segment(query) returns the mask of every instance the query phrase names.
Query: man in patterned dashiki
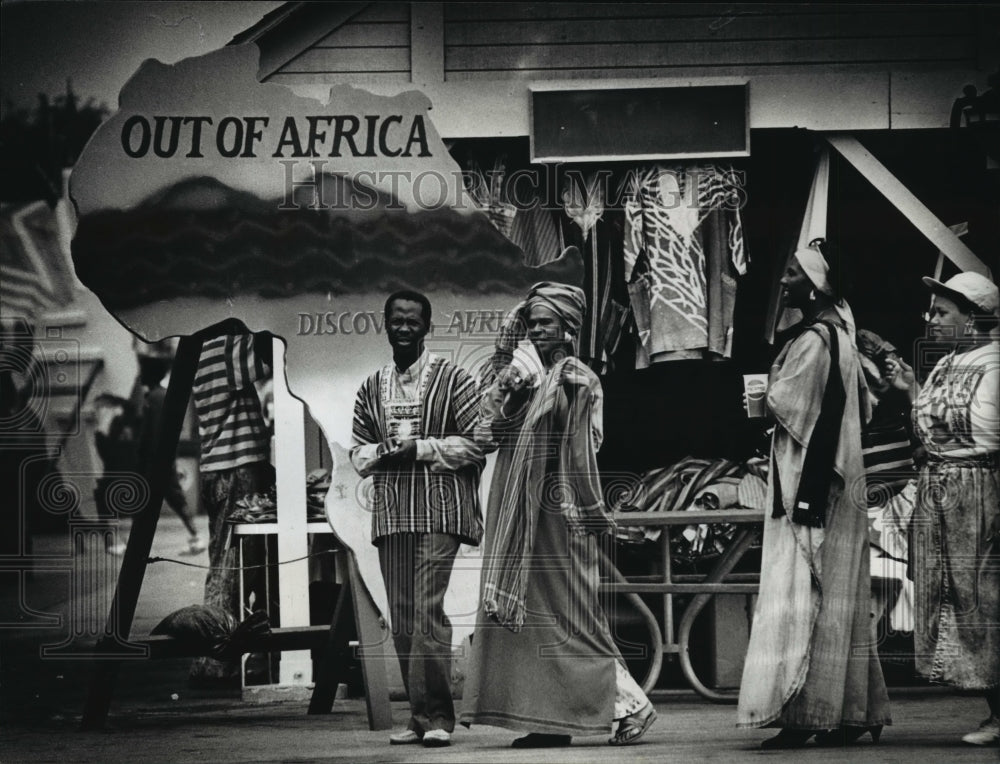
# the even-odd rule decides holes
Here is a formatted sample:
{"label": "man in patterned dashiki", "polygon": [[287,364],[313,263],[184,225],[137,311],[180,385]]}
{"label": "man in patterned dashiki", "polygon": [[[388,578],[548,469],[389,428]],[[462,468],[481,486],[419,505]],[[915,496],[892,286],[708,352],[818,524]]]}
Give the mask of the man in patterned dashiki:
{"label": "man in patterned dashiki", "polygon": [[424,295],[406,290],[392,294],[385,303],[386,332],[394,360],[368,377],[357,393],[353,421],[352,464],[362,477],[372,476],[372,540],[378,551],[387,593],[394,642],[410,704],[410,717],[406,730],[389,736],[391,745],[422,743],[426,747],[447,746],[456,721],[449,673],[453,631],[442,604],[460,544],[478,545],[483,533],[478,486],[485,459],[472,438],[478,412],[477,387],[467,371],[426,350],[423,342],[431,326],[431,304]]}

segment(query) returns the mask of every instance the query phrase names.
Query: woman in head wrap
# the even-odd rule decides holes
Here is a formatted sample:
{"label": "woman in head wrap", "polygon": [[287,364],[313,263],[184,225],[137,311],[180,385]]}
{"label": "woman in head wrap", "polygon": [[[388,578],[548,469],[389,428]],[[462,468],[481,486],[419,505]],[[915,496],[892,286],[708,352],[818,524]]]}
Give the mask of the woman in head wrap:
{"label": "woman in head wrap", "polygon": [[[476,438],[486,449],[499,449],[487,510],[481,608],[473,641],[473,654],[463,696],[462,723],[480,722],[529,732],[512,743],[515,748],[569,746],[572,736],[610,733],[613,719],[620,722],[610,743],[623,746],[639,741],[656,717],[655,709],[625,667],[611,634],[599,597],[599,536],[614,529],[604,505],[595,456],[602,439],[602,392],[598,377],[572,354],[585,309],[584,293],[576,287],[545,282],[535,285],[524,302],[508,317],[498,339],[497,350],[484,378],[483,416]],[[536,353],[532,374],[513,356],[525,331]]]}
{"label": "woman in head wrap", "polygon": [[890,723],[887,693],[875,648],[875,628],[870,613],[870,573],[861,428],[870,415],[867,389],[853,342],[854,327],[849,308],[837,295],[826,259],[816,248],[798,249],[781,280],[785,305],[801,310],[805,319],[779,354],[770,372],[766,406],[775,423],[771,453],[768,494],[771,510],[765,521],[760,589],[742,678],[738,712],[739,727],[781,727],[779,734],[762,742],[762,748],[798,748],[815,736],[819,744],[834,745],[852,742],[868,731],[876,743],[883,725]]}
{"label": "woman in head wrap", "polygon": [[942,341],[954,348],[937,362],[919,390],[912,369],[897,358],[888,363],[888,375],[899,389],[908,390],[914,400],[912,416],[915,430],[928,455],[919,477],[916,506],[911,524],[911,570],[915,584],[915,658],[917,670],[931,680],[985,693],[991,714],[977,729],[963,736],[964,743],[995,746],[1000,738],[1000,613],[1000,492],[998,488],[998,453],[1000,449],[1000,346],[996,338],[998,287],[983,276],[966,271],[944,282],[924,277],[935,298],[928,319],[928,351],[941,348]]}

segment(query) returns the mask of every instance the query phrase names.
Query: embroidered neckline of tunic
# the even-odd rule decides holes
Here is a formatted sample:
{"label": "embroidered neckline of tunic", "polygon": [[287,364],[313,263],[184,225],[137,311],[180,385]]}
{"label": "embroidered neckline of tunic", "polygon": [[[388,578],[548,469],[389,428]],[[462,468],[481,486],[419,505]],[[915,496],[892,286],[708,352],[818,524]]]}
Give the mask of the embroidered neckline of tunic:
{"label": "embroidered neckline of tunic", "polygon": [[412,368],[417,367],[416,373],[420,374],[415,397],[411,398],[406,396],[399,381],[400,372],[396,368],[392,361],[384,367],[380,382],[380,396],[383,403],[387,406],[394,403],[412,403],[421,401],[434,368],[441,357],[433,353],[425,351],[417,361],[401,373],[409,375]]}

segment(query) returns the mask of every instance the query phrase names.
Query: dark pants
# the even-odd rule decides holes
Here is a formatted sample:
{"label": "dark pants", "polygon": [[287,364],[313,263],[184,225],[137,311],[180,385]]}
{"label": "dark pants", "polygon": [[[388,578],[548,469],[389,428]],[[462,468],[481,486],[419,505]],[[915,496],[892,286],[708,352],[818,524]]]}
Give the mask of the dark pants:
{"label": "dark pants", "polygon": [[190,535],[197,535],[197,530],[188,511],[187,500],[180,482],[176,461],[173,461],[164,490],[164,501],[179,517]]}
{"label": "dark pants", "polygon": [[421,733],[435,728],[452,732],[456,721],[451,689],[450,670],[452,630],[450,622],[443,610],[443,602],[460,542],[457,537],[445,534],[403,533],[380,538],[378,544],[381,568],[387,591],[393,637],[411,710],[408,728]]}
{"label": "dark pants", "polygon": [[[239,601],[239,572],[236,568],[237,556],[229,517],[235,511],[237,501],[251,494],[262,493],[274,484],[275,474],[272,464],[261,462],[241,466],[233,469],[201,473],[201,501],[209,519],[209,559],[210,569],[206,577],[204,604],[218,606],[233,614],[239,622],[243,620],[245,603]],[[244,550],[243,567],[250,566],[245,578],[245,594],[255,596],[254,609],[265,608],[264,572],[258,567],[264,560],[262,537],[254,537]],[[230,679],[239,677],[240,660],[223,663],[208,657],[196,658],[191,668],[191,677],[197,679]]]}

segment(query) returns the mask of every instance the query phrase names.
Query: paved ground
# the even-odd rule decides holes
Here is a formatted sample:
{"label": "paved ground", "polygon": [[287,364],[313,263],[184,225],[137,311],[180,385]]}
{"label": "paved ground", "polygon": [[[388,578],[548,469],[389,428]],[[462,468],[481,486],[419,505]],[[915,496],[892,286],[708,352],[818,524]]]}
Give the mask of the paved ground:
{"label": "paved ground", "polygon": [[[896,725],[886,730],[878,747],[863,743],[841,751],[815,748],[796,752],[762,752],[755,745],[770,733],[733,729],[733,709],[690,698],[676,698],[656,703],[661,716],[640,746],[611,750],[602,738],[579,739],[569,748],[546,751],[514,751],[507,746],[515,733],[485,726],[456,731],[452,748],[389,747],[386,733],[367,731],[362,700],[339,701],[331,715],[306,716],[306,703],[246,705],[237,700],[228,701],[151,699],[115,711],[105,732],[85,733],[76,730],[76,716],[68,714],[14,724],[1,733],[4,762],[170,762],[307,762],[317,761],[382,762],[592,762],[610,758],[623,761],[722,762],[752,762],[766,758],[799,761],[808,753],[809,762],[997,762],[997,749],[976,749],[957,742],[971,719],[981,717],[981,701],[945,695],[894,698]],[[399,722],[405,718],[405,704],[394,703],[394,716]]]}
{"label": "paved ground", "polygon": [[[73,627],[83,636],[95,625],[81,615],[104,612],[108,589],[97,573],[75,584],[77,595],[70,596],[72,576],[65,570],[34,574],[27,584],[24,604],[5,601],[3,613],[34,611],[63,617],[62,625],[36,629],[10,628],[0,631],[0,762],[128,762],[264,762],[268,761],[433,762],[591,762],[609,758],[622,761],[727,762],[759,761],[761,756],[799,761],[806,752],[762,752],[755,746],[772,732],[734,729],[734,707],[709,703],[692,694],[676,693],[655,696],[660,718],[640,746],[611,750],[602,738],[577,739],[570,748],[547,751],[514,751],[507,746],[517,733],[489,727],[459,728],[450,749],[390,748],[386,732],[369,732],[362,699],[338,700],[331,715],[308,716],[306,699],[261,704],[243,701],[239,690],[193,690],[186,687],[188,660],[139,661],[126,663],[105,732],[77,731],[93,663],[74,651],[88,640],[68,641]],[[895,725],[884,732],[880,746],[858,745],[846,750],[809,749],[809,761],[932,762],[997,762],[1000,751],[962,746],[958,739],[986,714],[983,700],[934,690],[911,689],[892,692]],[[149,568],[138,609],[134,633],[146,633],[167,612],[200,601],[203,570],[159,562]],[[199,564],[208,558],[177,556],[184,545],[184,531],[174,516],[163,516],[152,554]],[[36,552],[69,554],[66,540],[45,538],[36,547]],[[40,657],[40,645],[66,642],[59,656]],[[103,551],[95,547],[84,550],[96,571],[104,561]],[[394,719],[401,724],[405,718],[405,703],[393,703]]]}

